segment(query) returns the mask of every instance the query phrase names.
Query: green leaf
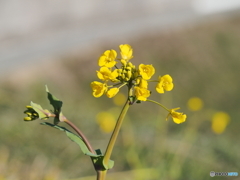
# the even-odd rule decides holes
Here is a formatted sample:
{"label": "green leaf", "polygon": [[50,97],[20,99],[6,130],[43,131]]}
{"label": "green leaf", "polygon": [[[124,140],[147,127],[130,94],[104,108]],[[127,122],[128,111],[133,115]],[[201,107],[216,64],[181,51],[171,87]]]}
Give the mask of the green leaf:
{"label": "green leaf", "polygon": [[73,142],[77,143],[84,154],[90,156],[93,162],[95,167],[99,167],[99,166],[106,169],[111,169],[113,167],[114,163],[114,161],[110,160],[109,161],[108,165],[104,165],[103,162],[103,156],[100,149],[96,150],[96,154],[94,154],[88,150],[87,146],[86,145],[81,137],[73,133],[64,127],[63,127],[46,122],[40,124],[45,125],[47,125],[51,127],[53,127],[57,129],[65,132],[69,139],[70,138]]}
{"label": "green leaf", "polygon": [[59,116],[61,112],[61,108],[63,103],[62,101],[58,99],[49,92],[47,85],[46,86],[46,91],[48,95],[49,96],[47,96],[49,100],[51,105],[52,105],[54,109],[54,113],[56,116],[54,119],[54,124],[58,124],[61,119],[59,119]]}
{"label": "green leaf", "polygon": [[42,109],[41,105],[31,102],[30,104],[34,110],[35,111],[38,113],[39,119],[44,119],[48,118],[44,112],[43,107]]}

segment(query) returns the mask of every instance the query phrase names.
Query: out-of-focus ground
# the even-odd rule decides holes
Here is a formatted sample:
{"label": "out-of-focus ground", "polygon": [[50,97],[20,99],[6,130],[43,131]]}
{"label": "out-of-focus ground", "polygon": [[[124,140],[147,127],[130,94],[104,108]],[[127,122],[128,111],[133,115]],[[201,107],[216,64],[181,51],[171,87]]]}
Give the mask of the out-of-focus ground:
{"label": "out-of-focus ground", "polygon": [[[240,116],[239,105],[240,98],[239,93],[240,86],[238,81],[240,62],[240,16],[237,11],[233,13],[220,14],[198,23],[179,22],[177,26],[167,26],[168,28],[151,29],[150,33],[146,33],[146,28],[142,33],[131,31],[127,33],[113,26],[124,37],[118,36],[113,40],[114,34],[111,34],[109,39],[103,36],[99,38],[90,36],[89,29],[98,32],[95,28],[90,28],[91,22],[85,32],[78,32],[89,34],[80,44],[78,39],[75,45],[64,44],[64,39],[68,42],[66,35],[72,36],[71,31],[56,34],[54,35],[64,38],[52,44],[52,48],[59,49],[55,51],[49,47],[45,46],[49,43],[43,43],[42,47],[50,50],[45,52],[33,44],[29,43],[28,33],[21,37],[23,46],[13,38],[12,41],[5,39],[9,44],[0,49],[3,56],[0,94],[0,120],[1,124],[0,139],[0,180],[25,180],[80,179],[94,179],[95,173],[89,158],[81,153],[79,147],[69,140],[62,132],[40,125],[40,120],[29,122],[23,122],[25,106],[32,101],[40,104],[45,108],[51,108],[46,97],[44,84],[47,84],[51,92],[64,102],[63,111],[66,116],[80,127],[89,139],[95,149],[105,150],[110,134],[101,130],[96,118],[98,114],[104,112],[115,118],[121,110],[121,106],[116,104],[117,99],[110,99],[103,97],[96,99],[92,95],[89,83],[97,79],[95,71],[99,69],[97,62],[100,55],[107,49],[118,49],[118,44],[127,43],[133,47],[134,57],[131,61],[137,65],[141,63],[154,65],[156,69],[155,80],[160,75],[169,74],[173,77],[175,86],[173,91],[160,95],[155,92],[153,84],[151,98],[164,104],[170,108],[181,107],[180,111],[188,115],[187,121],[181,125],[174,124],[172,120],[164,121],[168,113],[156,105],[146,102],[132,106],[125,120],[111,158],[116,162],[113,169],[109,171],[109,179],[119,179],[123,180],[134,179],[138,180],[145,179],[157,180],[162,179],[178,180],[193,179],[213,179],[209,175],[210,171],[221,172],[239,172],[240,163],[239,144],[239,128],[240,124],[238,120]],[[198,97],[203,102],[202,107],[195,109],[189,105],[189,100],[194,97]],[[10,64],[5,66],[6,62],[18,63],[17,56],[22,62],[12,68]],[[221,177],[221,179],[237,179],[240,177]],[[10,49],[14,52],[11,56],[5,56]],[[39,40],[42,36],[29,35]],[[117,13],[118,8],[108,10]],[[51,36],[45,40],[51,44]],[[102,20],[109,18],[107,12]],[[11,41],[19,51],[14,50]],[[77,9],[73,12],[79,13],[77,7],[71,6]],[[29,50],[29,54],[20,53]],[[108,9],[103,4],[101,9]],[[145,18],[144,11],[140,15]],[[158,12],[158,7],[152,12]],[[44,30],[38,31],[44,34]],[[33,41],[38,45],[38,41]],[[79,34],[75,31],[75,35]]]}

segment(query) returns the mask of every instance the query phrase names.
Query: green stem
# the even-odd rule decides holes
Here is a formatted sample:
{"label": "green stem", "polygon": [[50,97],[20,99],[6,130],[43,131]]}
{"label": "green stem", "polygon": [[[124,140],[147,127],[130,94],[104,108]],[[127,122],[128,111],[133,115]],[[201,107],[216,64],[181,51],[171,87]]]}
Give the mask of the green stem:
{"label": "green stem", "polygon": [[170,112],[168,108],[167,108],[161,104],[155,101],[147,99],[147,101],[154,103],[160,106],[169,112]]}
{"label": "green stem", "polygon": [[72,122],[65,118],[64,117],[64,122],[68,124],[69,126],[73,128],[82,139],[91,153],[95,154],[95,152],[91,146],[88,140],[85,136],[81,131],[81,130],[77,128],[77,126],[72,123]]}
{"label": "green stem", "polygon": [[[77,128],[77,126],[72,123],[72,122],[65,118],[64,121],[66,123],[74,129],[77,133],[83,140],[90,152],[93,152],[91,153],[95,154],[95,152],[92,148],[89,142],[85,136],[81,131],[81,130]],[[97,173],[97,180],[103,180],[105,179],[107,170],[100,170],[94,166]],[[92,160],[93,164],[95,163]]]}
{"label": "green stem", "polygon": [[106,176],[107,170],[102,170],[104,171],[97,171],[97,180],[104,180]]}
{"label": "green stem", "polygon": [[115,127],[115,128],[111,137],[105,153],[103,161],[104,164],[108,164],[108,162],[112,153],[113,149],[114,146],[118,135],[124,118],[130,106],[129,103],[129,101],[128,98],[120,114],[116,124]]}

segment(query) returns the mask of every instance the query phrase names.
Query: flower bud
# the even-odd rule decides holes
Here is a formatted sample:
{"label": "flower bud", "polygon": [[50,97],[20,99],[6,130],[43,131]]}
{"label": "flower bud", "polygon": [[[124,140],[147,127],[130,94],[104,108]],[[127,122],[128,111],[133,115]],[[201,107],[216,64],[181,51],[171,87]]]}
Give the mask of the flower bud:
{"label": "flower bud", "polygon": [[25,116],[24,121],[31,121],[32,120],[31,117],[26,117]]}

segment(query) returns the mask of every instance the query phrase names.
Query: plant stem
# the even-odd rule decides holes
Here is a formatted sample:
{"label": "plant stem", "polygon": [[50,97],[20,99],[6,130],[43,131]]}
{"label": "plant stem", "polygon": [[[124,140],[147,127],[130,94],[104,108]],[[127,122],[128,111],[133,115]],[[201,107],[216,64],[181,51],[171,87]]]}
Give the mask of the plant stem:
{"label": "plant stem", "polygon": [[152,102],[160,106],[169,112],[169,109],[164,106],[161,104],[153,100],[147,99],[147,101]]}
{"label": "plant stem", "polygon": [[97,180],[104,180],[106,176],[107,170],[102,170],[104,171],[97,171]]}
{"label": "plant stem", "polygon": [[[118,135],[124,118],[130,106],[129,101],[129,100],[128,98],[120,114],[116,124],[115,127],[115,128],[108,144],[104,157],[103,162],[104,164],[108,164],[108,162],[110,158],[114,146]],[[103,180],[102,178],[101,180]]]}
{"label": "plant stem", "polygon": [[91,146],[89,142],[85,136],[81,131],[81,130],[77,128],[77,126],[72,123],[72,122],[65,118],[64,117],[64,122],[68,124],[69,126],[73,128],[82,139],[86,145],[90,152],[93,152],[91,153],[96,154],[92,147]]}

